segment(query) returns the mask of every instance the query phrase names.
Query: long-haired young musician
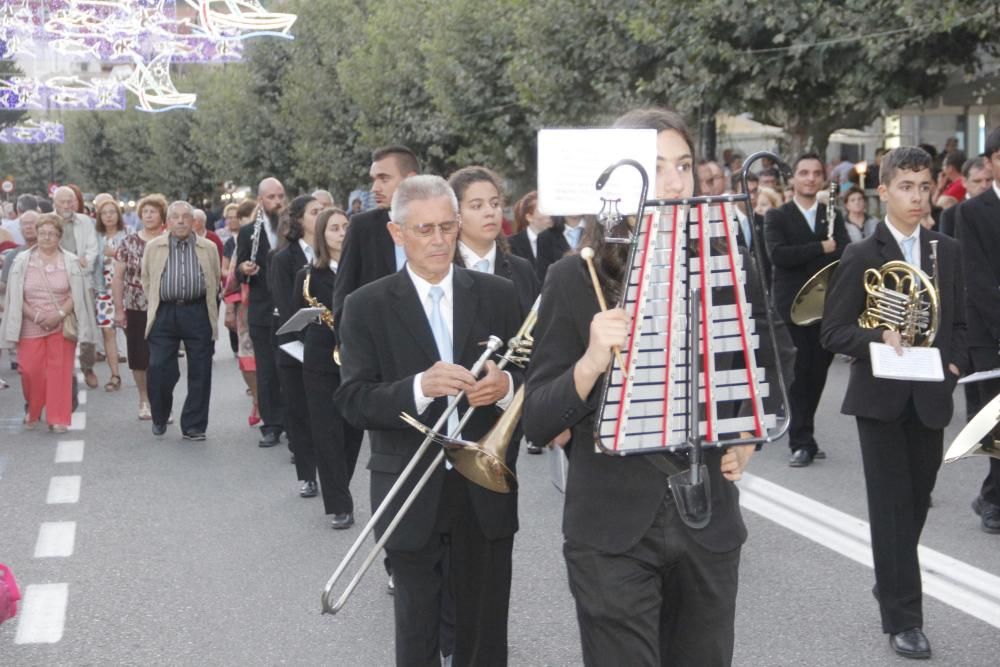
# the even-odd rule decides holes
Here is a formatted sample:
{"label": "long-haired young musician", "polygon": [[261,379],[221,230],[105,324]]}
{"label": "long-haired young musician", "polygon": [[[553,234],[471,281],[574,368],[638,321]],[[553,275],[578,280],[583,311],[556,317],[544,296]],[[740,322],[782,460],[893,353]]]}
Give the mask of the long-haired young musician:
{"label": "long-haired young musician", "polygon": [[[586,665],[719,665],[731,662],[740,547],[746,536],[733,481],[739,478],[753,450],[753,445],[704,451],[712,493],[713,517],[707,526],[696,531],[682,522],[668,487],[667,474],[651,460],[662,454],[616,457],[594,451],[594,415],[613,347],[625,345],[628,322],[626,311],[616,308],[602,313],[584,260],[572,255],[551,265],[543,290],[533,360],[528,372],[524,425],[527,437],[535,442],[547,442],[568,428],[573,432],[563,526],[569,582],[574,597]],[[690,198],[694,192],[694,148],[682,119],[674,112],[656,109],[632,111],[618,120],[616,128],[657,129],[656,198]],[[582,245],[593,248],[600,286],[610,304],[616,301],[623,287],[628,248],[603,242],[603,227],[592,223]]]}
{"label": "long-haired young musician", "polygon": [[[889,634],[891,647],[903,657],[928,658],[931,650],[923,631],[921,580],[917,549],[943,453],[943,429],[952,420],[952,393],[961,370],[966,368],[965,290],[959,244],[947,236],[921,228],[920,222],[928,209],[933,186],[931,157],[920,148],[904,147],[891,150],[881,161],[879,194],[888,213],[872,235],[846,247],[826,297],[821,340],[830,353],[842,353],[855,358],[841,412],[856,417],[866,484],[876,584],[873,591],[880,607],[883,632]],[[869,343],[887,343],[902,353],[900,333],[885,325],[863,329],[858,320],[868,305],[864,275],[895,259],[921,269],[932,290],[936,290],[940,311],[933,346],[939,350],[945,376],[941,382],[876,378],[873,374]]]}

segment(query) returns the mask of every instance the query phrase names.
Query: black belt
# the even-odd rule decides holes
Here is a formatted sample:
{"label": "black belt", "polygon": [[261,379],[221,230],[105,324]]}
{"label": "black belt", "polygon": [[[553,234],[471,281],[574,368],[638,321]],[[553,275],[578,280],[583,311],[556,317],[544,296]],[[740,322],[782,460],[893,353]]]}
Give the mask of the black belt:
{"label": "black belt", "polygon": [[175,305],[179,306],[200,304],[203,305],[205,304],[205,295],[200,296],[193,299],[189,299],[169,300],[161,301],[161,304]]}

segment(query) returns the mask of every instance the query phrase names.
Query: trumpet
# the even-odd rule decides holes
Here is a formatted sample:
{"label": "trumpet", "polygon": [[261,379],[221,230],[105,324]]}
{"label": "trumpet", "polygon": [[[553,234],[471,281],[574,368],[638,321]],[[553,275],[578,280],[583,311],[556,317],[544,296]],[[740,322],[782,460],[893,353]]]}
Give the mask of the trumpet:
{"label": "trumpet", "polygon": [[[461,392],[453,399],[434,425],[429,429],[404,413],[401,418],[425,434],[424,440],[361,532],[324,587],[321,599],[323,613],[337,614],[358,585],[422,490],[447,455],[457,470],[472,481],[489,488],[500,488],[510,492],[516,485],[513,475],[503,462],[509,438],[519,417],[523,398],[523,385],[504,415],[480,444],[466,442],[454,437],[449,438],[440,434],[466,392]],[[388,526],[335,603],[331,604],[333,589],[395,497],[413,472],[423,455],[433,442],[445,445],[425,471]],[[498,363],[500,369],[511,363],[519,365],[525,362],[533,344],[531,331],[537,318],[538,299],[523,324],[508,344],[508,349]],[[495,336],[491,336],[483,353],[469,371],[477,376],[486,363],[504,343]],[[470,408],[462,417],[453,435],[457,435],[472,416],[474,409]],[[507,440],[502,442],[505,433]]]}

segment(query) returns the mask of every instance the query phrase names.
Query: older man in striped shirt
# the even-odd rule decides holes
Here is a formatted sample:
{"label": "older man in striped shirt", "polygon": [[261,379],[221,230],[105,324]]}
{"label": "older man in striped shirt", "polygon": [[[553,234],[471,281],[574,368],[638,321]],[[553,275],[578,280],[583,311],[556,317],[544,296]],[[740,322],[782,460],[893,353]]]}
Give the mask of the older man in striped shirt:
{"label": "older man in striped shirt", "polygon": [[148,301],[147,337],[150,351],[150,362],[147,379],[154,435],[163,435],[172,409],[173,391],[180,376],[178,358],[179,344],[183,341],[187,352],[188,390],[180,421],[183,438],[189,440],[204,440],[208,422],[211,387],[212,357],[217,326],[217,293],[220,282],[220,265],[216,246],[193,232],[194,208],[186,202],[176,200],[167,209],[168,234],[160,236],[147,243],[142,260],[142,282]]}

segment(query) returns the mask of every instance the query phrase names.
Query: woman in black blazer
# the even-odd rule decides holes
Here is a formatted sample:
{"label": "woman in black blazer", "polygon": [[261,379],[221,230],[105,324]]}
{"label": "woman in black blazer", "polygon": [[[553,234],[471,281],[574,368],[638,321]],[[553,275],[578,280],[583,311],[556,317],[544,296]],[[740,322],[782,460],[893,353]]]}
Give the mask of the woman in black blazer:
{"label": "woman in black blazer", "polygon": [[[573,432],[564,508],[564,556],[576,605],[585,665],[725,665],[731,663],[740,547],[746,536],[734,484],[754,449],[753,445],[704,451],[712,493],[712,520],[702,529],[691,528],[682,522],[669,492],[661,454],[619,457],[596,453],[594,443],[594,414],[614,346],[625,346],[629,315],[617,308],[602,314],[584,261],[574,254],[553,264],[544,285],[532,361],[528,371],[524,420],[526,434],[533,442],[547,442],[568,428]],[[688,197],[694,192],[694,149],[681,118],[673,112],[653,109],[631,112],[617,121],[617,127],[657,130],[658,168],[655,193],[658,198]],[[607,301],[614,304],[622,289],[628,249],[621,245],[605,244],[603,226],[591,223],[581,244],[595,248],[595,262]],[[671,456],[679,467],[687,467],[683,456]]]}
{"label": "woman in black blazer", "polygon": [[515,233],[507,238],[511,253],[529,261],[533,266],[537,266],[537,239],[540,233],[552,226],[552,219],[546,215],[537,210],[538,191],[533,191],[528,193],[516,202],[513,208],[515,229]]}
{"label": "woman in black blazer", "polygon": [[459,215],[461,223],[459,241],[456,247],[455,263],[465,268],[489,272],[512,281],[517,290],[522,316],[527,316],[540,291],[540,283],[529,260],[513,255],[501,228],[503,201],[500,178],[488,168],[470,165],[450,175],[449,183],[455,192],[459,205]]}
{"label": "woman in black blazer", "polygon": [[354,524],[353,501],[349,487],[359,454],[364,432],[352,426],[344,419],[333,402],[333,394],[340,385],[340,369],[333,356],[337,343],[332,326],[332,302],[336,271],[349,222],[345,212],[338,208],[325,209],[316,219],[313,244],[316,254],[314,261],[299,270],[296,276],[293,294],[296,309],[308,307],[323,307],[325,311],[321,322],[308,325],[304,332],[304,361],[302,367],[302,377],[310,419],[310,425],[316,456],[316,464],[326,515],[332,515],[331,527],[344,530]]}

